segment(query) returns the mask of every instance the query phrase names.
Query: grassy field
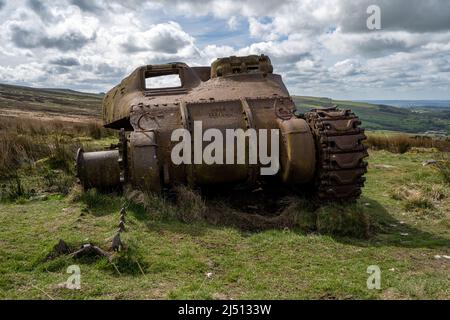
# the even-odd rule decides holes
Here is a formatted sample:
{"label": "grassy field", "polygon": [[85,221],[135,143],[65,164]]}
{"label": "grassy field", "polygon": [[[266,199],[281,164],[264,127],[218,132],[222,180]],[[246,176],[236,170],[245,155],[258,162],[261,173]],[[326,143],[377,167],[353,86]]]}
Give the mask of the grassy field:
{"label": "grassy field", "polygon": [[[56,192],[43,192],[44,196],[22,197],[0,204],[0,298],[63,299],[132,299],[189,298],[212,299],[266,298],[281,299],[316,298],[321,299],[404,299],[448,299],[450,291],[450,261],[441,256],[450,254],[450,202],[448,186],[433,166],[423,167],[421,162],[439,155],[428,153],[406,153],[402,155],[373,150],[370,154],[370,168],[363,197],[356,206],[323,206],[305,210],[304,206],[289,208],[297,219],[286,227],[260,227],[258,231],[248,231],[248,225],[218,219],[197,217],[187,224],[180,217],[192,217],[192,210],[200,210],[209,203],[191,205],[185,201],[181,206],[153,195],[145,209],[118,195],[102,195],[92,191],[81,195],[74,189],[66,196]],[[74,259],[66,255],[48,259],[54,245],[62,238],[73,248],[91,242],[107,250],[117,227],[120,207],[128,205],[127,230],[122,237],[126,249],[113,255],[111,262],[104,258]],[[370,231],[364,236],[346,236],[346,223],[354,223],[354,218],[347,213],[354,211],[367,218]],[[81,290],[70,290],[57,285],[68,279],[67,266],[78,264],[81,270]],[[366,286],[367,275],[366,270],[369,265],[378,265],[382,271],[381,290],[368,290]],[[111,141],[101,141],[105,146]]]}
{"label": "grassy field", "polygon": [[[369,137],[370,155],[366,186],[358,203],[350,205],[326,205],[268,188],[260,193],[238,190],[214,194],[195,191],[180,187],[165,196],[137,193],[100,194],[94,190],[82,192],[76,184],[73,159],[76,149],[98,150],[117,143],[117,134],[103,128],[97,123],[99,96],[60,90],[40,90],[0,85],[0,110],[7,113],[0,116],[0,250],[0,299],[178,299],[182,298],[221,299],[448,299],[450,292],[450,178],[448,142],[437,140],[418,140],[402,134],[371,133]],[[56,254],[54,247],[62,238],[72,251],[89,242],[105,250],[111,256],[74,258],[69,254]],[[111,250],[111,242],[118,228],[119,212],[122,207],[127,207],[126,230],[122,235],[124,249],[118,253]],[[61,285],[71,275],[65,272],[70,265],[79,265],[81,272],[81,290],[70,290]],[[381,290],[367,290],[367,267],[375,264],[381,268]],[[10,116],[18,109],[43,116],[34,119]],[[321,99],[309,98],[313,100],[308,108],[327,103]],[[425,166],[421,163],[432,159],[438,162]],[[371,113],[366,113],[368,121],[373,118]]]}

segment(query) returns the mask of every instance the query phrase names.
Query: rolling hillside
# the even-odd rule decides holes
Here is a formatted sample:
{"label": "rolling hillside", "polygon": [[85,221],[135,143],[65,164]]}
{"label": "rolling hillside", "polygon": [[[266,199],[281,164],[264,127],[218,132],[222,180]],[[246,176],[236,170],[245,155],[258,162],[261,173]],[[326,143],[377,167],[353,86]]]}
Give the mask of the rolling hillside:
{"label": "rolling hillside", "polygon": [[333,100],[327,98],[301,97],[296,96],[294,100],[300,112],[306,112],[312,108],[318,108],[336,105],[341,108],[350,108],[359,116],[363,123],[363,127],[369,130],[381,130],[398,131],[410,133],[423,133],[427,131],[442,131],[449,135],[450,133],[450,109],[434,108],[402,108],[383,105],[377,105],[360,102]]}
{"label": "rolling hillside", "polygon": [[[101,114],[101,107],[102,95],[98,94],[83,93],[70,90],[58,89],[41,89],[0,84],[0,115],[6,116],[63,117],[81,121],[87,118],[98,119]],[[342,108],[350,108],[363,120],[363,126],[369,130],[381,130],[398,131],[412,133],[423,133],[427,131],[443,131],[450,136],[450,109],[429,108],[425,109],[411,109],[349,101],[335,101],[327,98],[305,97],[293,96],[299,112],[305,112],[313,108],[327,107],[335,104]]]}
{"label": "rolling hillside", "polygon": [[96,94],[83,93],[70,90],[58,89],[42,89],[2,84],[0,84],[0,115],[9,116],[60,117],[66,117],[74,119],[79,118],[83,119],[90,118],[99,118],[101,115],[101,107],[102,95]]}

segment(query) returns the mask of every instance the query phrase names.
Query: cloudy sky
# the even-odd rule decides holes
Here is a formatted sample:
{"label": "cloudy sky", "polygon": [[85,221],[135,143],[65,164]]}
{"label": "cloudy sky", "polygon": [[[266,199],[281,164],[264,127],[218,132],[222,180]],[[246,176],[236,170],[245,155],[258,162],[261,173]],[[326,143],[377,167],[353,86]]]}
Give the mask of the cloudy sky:
{"label": "cloudy sky", "polygon": [[[276,72],[281,74],[291,93],[296,94],[351,99],[450,99],[450,0],[287,0],[191,0],[159,0],[145,2],[136,0],[107,1],[103,0],[0,0],[0,82],[45,87],[61,87],[94,92],[107,91],[137,66],[176,61],[186,62],[191,65],[208,65],[217,57],[233,55],[266,54],[271,57]],[[368,7],[374,4],[381,8],[381,30],[369,30],[366,23]]]}

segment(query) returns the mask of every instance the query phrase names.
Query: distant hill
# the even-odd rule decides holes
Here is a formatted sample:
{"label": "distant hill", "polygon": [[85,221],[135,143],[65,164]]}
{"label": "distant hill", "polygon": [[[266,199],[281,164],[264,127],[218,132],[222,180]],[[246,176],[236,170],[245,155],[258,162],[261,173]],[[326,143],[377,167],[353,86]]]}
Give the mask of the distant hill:
{"label": "distant hill", "polygon": [[0,111],[3,115],[16,114],[20,111],[43,113],[53,115],[68,115],[95,118],[101,117],[101,104],[103,96],[99,94],[84,93],[71,90],[61,89],[39,88],[34,88],[19,86],[0,84]]}
{"label": "distant hill", "polygon": [[294,101],[299,112],[306,112],[312,108],[320,108],[335,105],[341,108],[350,108],[359,116],[363,123],[363,127],[370,130],[381,130],[398,131],[410,133],[423,133],[429,131],[440,131],[445,132],[450,136],[450,109],[429,107],[431,108],[403,108],[390,106],[379,104],[372,104],[364,102],[333,100],[326,98],[304,97],[294,96]]}
{"label": "distant hill", "polygon": [[361,102],[365,102],[373,104],[382,105],[386,105],[399,107],[410,108],[426,108],[430,107],[435,108],[450,108],[450,100],[361,100]]}
{"label": "distant hill", "polygon": [[[332,100],[327,98],[307,97],[294,96],[293,98],[299,112],[306,112],[314,108],[328,107],[335,104],[342,108],[350,108],[361,118],[364,127],[370,130],[381,130],[398,131],[412,133],[422,133],[428,131],[444,131],[450,135],[450,109],[428,108],[401,108],[378,104],[373,104],[362,102]],[[84,117],[100,119],[101,115],[101,105],[103,94],[97,94],[85,93],[64,89],[36,88],[0,84],[0,114],[21,116],[26,111],[28,116],[36,113],[54,116]]]}

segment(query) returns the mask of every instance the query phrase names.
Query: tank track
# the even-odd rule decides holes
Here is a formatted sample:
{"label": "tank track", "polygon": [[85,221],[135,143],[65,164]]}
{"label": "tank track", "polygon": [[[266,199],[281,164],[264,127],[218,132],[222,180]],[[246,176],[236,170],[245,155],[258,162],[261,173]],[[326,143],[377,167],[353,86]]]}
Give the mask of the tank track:
{"label": "tank track", "polygon": [[361,122],[357,116],[349,110],[341,110],[336,107],[325,109],[315,109],[305,114],[305,119],[308,123],[313,133],[316,145],[317,155],[317,166],[314,183],[318,198],[323,201],[333,201],[352,202],[359,198],[365,181],[364,175],[367,171],[367,164],[364,160],[368,155],[367,148],[362,142],[367,139],[364,133],[364,129],[360,128]]}

